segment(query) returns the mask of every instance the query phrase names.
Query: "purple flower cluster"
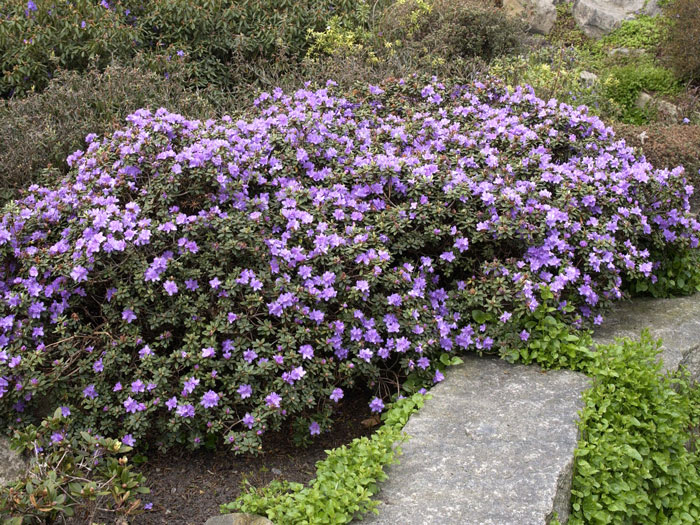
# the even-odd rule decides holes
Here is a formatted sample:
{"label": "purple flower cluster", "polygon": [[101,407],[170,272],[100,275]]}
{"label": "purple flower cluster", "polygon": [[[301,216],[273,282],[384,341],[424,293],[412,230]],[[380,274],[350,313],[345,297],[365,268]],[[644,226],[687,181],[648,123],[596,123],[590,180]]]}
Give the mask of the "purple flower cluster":
{"label": "purple flower cluster", "polygon": [[[0,416],[15,419],[39,393],[75,406],[74,419],[101,431],[119,423],[137,442],[152,432],[173,437],[184,432],[189,443],[205,432],[219,433],[237,451],[255,450],[261,435],[290,417],[302,417],[331,400],[335,405],[357,379],[414,373],[430,384],[444,379],[437,367],[440,354],[468,350],[505,353],[530,339],[525,323],[541,308],[554,307],[564,319],[582,327],[623,294],[624,280],[653,276],[659,263],[651,255],[670,243],[679,248],[697,247],[699,223],[687,213],[691,188],[680,169],[656,170],[614,137],[612,131],[582,109],[539,100],[528,87],[509,91],[499,85],[445,86],[436,81],[407,80],[388,83],[349,99],[333,93],[333,86],[287,94],[280,89],[260,95],[247,120],[192,121],[166,111],[139,110],[128,118],[128,126],[101,141],[92,135],[86,149],[70,155],[71,174],[51,187],[32,186],[25,198],[7,207],[0,220]],[[383,400],[374,398],[370,410],[382,411]]]}

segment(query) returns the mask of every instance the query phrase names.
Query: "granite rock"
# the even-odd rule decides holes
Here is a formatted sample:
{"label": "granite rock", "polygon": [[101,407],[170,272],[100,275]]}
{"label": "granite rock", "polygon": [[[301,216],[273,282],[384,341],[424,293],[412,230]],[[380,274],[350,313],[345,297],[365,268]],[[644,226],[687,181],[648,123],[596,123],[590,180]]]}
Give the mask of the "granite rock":
{"label": "granite rock", "polygon": [[11,449],[9,441],[5,438],[0,438],[0,486],[17,481],[26,471],[27,465],[21,456]]}
{"label": "granite rock", "polygon": [[550,33],[556,21],[557,13],[554,0],[503,0],[503,7],[508,14],[521,17],[528,23],[530,31],[539,34],[545,35]]}
{"label": "granite rock", "polygon": [[512,525],[547,524],[556,511],[563,524],[568,516],[574,452],[578,440],[577,413],[582,407],[582,392],[590,383],[584,375],[569,371],[544,372],[537,366],[512,365],[499,359],[467,356],[464,364],[448,369],[445,380],[431,390],[432,397],[421,410],[412,416],[404,430],[412,438],[404,444],[400,463],[387,468],[389,480],[380,486],[378,514],[362,521],[371,524]]}
{"label": "granite rock", "polygon": [[574,0],[573,15],[576,22],[589,37],[598,38],[610,32],[621,24],[623,20],[633,18],[638,14],[656,15],[661,11],[656,0]]}
{"label": "granite rock", "polygon": [[601,344],[613,342],[616,337],[639,338],[642,329],[648,328],[652,337],[662,339],[662,352],[663,370],[674,371],[681,365],[686,367],[695,381],[700,380],[700,293],[691,296],[667,299],[636,298],[624,303],[618,303],[613,311],[606,315],[604,323],[594,332],[594,342]]}
{"label": "granite rock", "polygon": [[264,517],[256,515],[243,513],[231,513],[212,517],[207,520],[204,525],[274,525],[271,521]]}

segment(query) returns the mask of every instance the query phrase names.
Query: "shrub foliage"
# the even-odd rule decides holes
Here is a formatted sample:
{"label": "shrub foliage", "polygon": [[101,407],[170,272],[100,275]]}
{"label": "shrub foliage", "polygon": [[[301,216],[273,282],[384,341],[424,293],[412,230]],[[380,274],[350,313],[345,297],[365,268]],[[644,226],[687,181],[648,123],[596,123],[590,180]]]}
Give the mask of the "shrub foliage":
{"label": "shrub foliage", "polygon": [[700,41],[700,4],[694,0],[671,0],[664,8],[665,14],[670,22],[668,31],[662,45],[663,50],[671,65],[679,76],[696,84],[700,84],[700,56],[696,51]]}
{"label": "shrub foliage", "polygon": [[653,170],[585,110],[540,100],[526,87],[510,91],[498,85],[449,86],[416,78],[362,89],[345,98],[328,88],[285,94],[282,90],[261,94],[247,120],[194,121],[163,110],[134,112],[125,128],[108,137],[89,136],[87,148],[69,156],[70,173],[55,185],[30,187],[26,198],[6,205],[0,223],[0,414],[3,421],[28,419],[43,406],[59,403],[73,410],[76,428],[151,440],[159,447],[225,442],[239,452],[258,451],[262,434],[287,422],[307,418],[312,435],[328,425],[335,401],[358,380],[376,387],[372,410],[382,411],[382,400],[409,375],[417,382],[443,378],[436,366],[455,352],[467,349],[516,357],[532,323],[555,316],[576,326],[600,319],[596,312],[622,296],[623,280],[653,276],[657,254],[668,244],[680,249],[697,246],[699,224],[687,214],[691,188],[678,170]]}
{"label": "shrub foliage", "polygon": [[105,67],[114,58],[126,61],[138,51],[159,54],[189,53],[193,59],[191,82],[199,86],[214,84],[225,86],[235,74],[238,62],[266,58],[290,57],[295,60],[303,57],[307,46],[307,31],[322,29],[331,16],[355,11],[356,0],[266,0],[233,2],[221,0],[159,0],[148,2],[128,0],[80,0],[58,3],[53,0],[7,0],[0,8],[0,65],[4,75],[0,79],[0,97],[25,94],[45,87],[57,68],[83,71],[92,59]]}

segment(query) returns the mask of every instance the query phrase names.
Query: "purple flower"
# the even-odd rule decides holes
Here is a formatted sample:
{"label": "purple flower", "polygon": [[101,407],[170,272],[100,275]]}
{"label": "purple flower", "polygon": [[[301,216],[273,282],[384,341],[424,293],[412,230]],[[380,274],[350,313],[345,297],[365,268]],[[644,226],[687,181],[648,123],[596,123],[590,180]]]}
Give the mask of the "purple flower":
{"label": "purple flower", "polygon": [[62,417],[66,418],[67,417],[71,415],[71,411],[70,411],[69,407],[65,406],[61,406],[61,411]]}
{"label": "purple flower", "polygon": [[221,282],[218,278],[217,276],[209,281],[209,284],[212,289],[218,289],[220,286]]}
{"label": "purple flower", "polygon": [[63,441],[64,437],[63,433],[59,432],[55,432],[57,433],[53,433],[50,437],[52,445],[53,444],[57,444]]}
{"label": "purple flower", "polygon": [[216,353],[215,349],[212,347],[207,347],[202,349],[202,354],[201,354],[203,358],[207,358],[214,357]]}
{"label": "purple flower", "polygon": [[98,394],[95,388],[95,384],[89,384],[83,391],[83,397],[86,398],[90,399],[94,399],[98,397]]}
{"label": "purple flower", "polygon": [[530,334],[528,331],[524,330],[522,330],[520,334],[520,339],[523,341],[527,341],[529,338]]}
{"label": "purple flower", "polygon": [[335,388],[329,396],[331,400],[337,403],[338,401],[344,397],[343,389],[339,388]]}
{"label": "purple flower", "polygon": [[381,412],[384,408],[384,404],[382,400],[376,397],[371,400],[372,401],[368,404],[371,410],[371,412],[375,412],[377,413]]}
{"label": "purple flower", "polygon": [[145,358],[153,355],[153,351],[151,349],[148,345],[146,345],[141,349],[139,351],[139,356],[141,360],[145,359]]}
{"label": "purple flower", "polygon": [[194,291],[198,289],[199,287],[197,280],[193,279],[189,279],[185,281],[185,283],[186,289],[190,291]]}
{"label": "purple flower", "polygon": [[200,380],[194,377],[191,377],[185,381],[183,391],[183,396],[185,396],[193,392],[196,386],[198,386],[200,382]]}
{"label": "purple flower", "polygon": [[165,404],[168,410],[168,411],[172,411],[175,407],[177,404],[177,398],[174,396],[167,400]]}
{"label": "purple flower", "polygon": [[355,288],[358,290],[362,292],[368,292],[369,290],[369,285],[368,281],[364,280],[357,280]]}
{"label": "purple flower", "polygon": [[183,418],[190,418],[194,417],[195,413],[195,409],[193,405],[189,404],[183,405],[178,405],[176,412],[177,415]]}
{"label": "purple flower", "polygon": [[513,315],[509,312],[505,312],[500,316],[499,320],[503,323],[506,323],[512,316]]}
{"label": "purple flower", "polygon": [[172,280],[168,280],[164,282],[163,286],[166,292],[170,297],[178,292],[178,288],[176,283]]}
{"label": "purple flower", "polygon": [[246,413],[242,419],[242,423],[248,427],[250,430],[253,426],[255,421],[253,417],[250,413]]}
{"label": "purple flower", "polygon": [[310,425],[309,426],[309,430],[311,436],[320,434],[320,426],[316,421],[312,421]]}
{"label": "purple flower", "polygon": [[134,312],[130,309],[125,309],[122,313],[122,319],[127,321],[127,323],[130,323],[136,319],[137,317]]}
{"label": "purple flower", "polygon": [[219,395],[213,391],[209,389],[202,397],[200,404],[205,408],[209,408],[213,407],[217,405],[219,400]]}
{"label": "purple flower", "polygon": [[131,383],[131,390],[133,393],[137,393],[144,392],[145,390],[145,386],[143,382],[139,379]]}
{"label": "purple flower", "polygon": [[123,405],[127,413],[134,413],[142,411],[146,409],[145,403],[138,402],[129,396],[123,403]]}
{"label": "purple flower", "polygon": [[301,346],[298,352],[302,357],[304,359],[312,359],[314,356],[314,351],[311,345],[306,344]]}
{"label": "purple flower", "polygon": [[433,380],[434,383],[438,383],[444,380],[444,375],[440,372],[439,368],[438,370],[436,370]]}
{"label": "purple flower", "polygon": [[127,434],[122,437],[121,441],[126,445],[132,447],[135,445],[135,441],[132,435],[131,434]]}
{"label": "purple flower", "polygon": [[88,272],[83,266],[78,265],[74,267],[70,274],[71,277],[74,281],[79,282],[86,281]]}
{"label": "purple flower", "polygon": [[265,397],[265,401],[268,407],[274,407],[278,408],[280,407],[280,403],[282,398],[276,392],[272,392],[272,393]]}
{"label": "purple flower", "polygon": [[241,399],[249,398],[250,397],[252,393],[252,389],[251,385],[247,384],[242,384],[244,385],[239,386],[236,392],[240,395]]}

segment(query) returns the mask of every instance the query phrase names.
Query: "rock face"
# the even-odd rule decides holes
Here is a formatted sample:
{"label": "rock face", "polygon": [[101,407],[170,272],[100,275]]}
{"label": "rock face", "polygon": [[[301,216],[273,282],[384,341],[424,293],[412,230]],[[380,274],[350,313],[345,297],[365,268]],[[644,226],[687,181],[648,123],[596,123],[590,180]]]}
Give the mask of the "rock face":
{"label": "rock face", "polygon": [[574,452],[578,439],[577,413],[582,407],[581,393],[589,386],[589,380],[583,375],[568,371],[543,372],[539,367],[513,365],[498,359],[469,356],[463,365],[449,369],[445,380],[431,390],[432,398],[409,421],[404,430],[412,438],[404,444],[400,463],[388,468],[388,481],[381,486],[379,515],[365,519],[362,523],[420,525],[510,525],[547,524],[556,511],[563,524],[568,517]]}
{"label": "rock face", "polygon": [[556,20],[557,14],[554,0],[503,0],[503,7],[509,14],[522,17],[529,23],[531,32],[547,35],[551,30]]}
{"label": "rock face", "polygon": [[653,15],[658,14],[660,10],[657,4],[657,0],[574,0],[573,15],[576,22],[589,37],[598,38],[608,33],[618,26],[624,20],[633,18],[638,14],[644,14]]}
{"label": "rock face", "polygon": [[681,365],[686,367],[695,381],[700,381],[700,293],[693,296],[667,299],[638,298],[628,302],[619,304],[617,308],[606,316],[604,324],[595,331],[594,341],[598,343],[608,343],[613,341],[615,337],[623,337],[638,338],[643,328],[649,328],[652,337],[662,339],[662,357],[664,370],[675,370]]}
{"label": "rock face", "polygon": [[204,525],[274,525],[271,521],[264,517],[250,514],[240,513],[232,513],[213,517],[207,520]]}
{"label": "rock face", "polygon": [[17,480],[26,472],[26,464],[20,456],[10,448],[9,441],[5,438],[0,438],[0,486],[2,486]]}

